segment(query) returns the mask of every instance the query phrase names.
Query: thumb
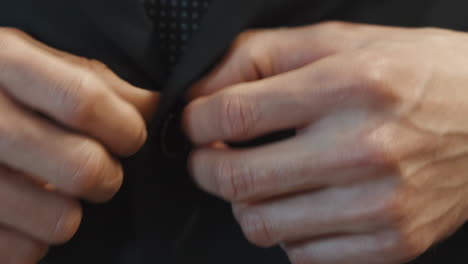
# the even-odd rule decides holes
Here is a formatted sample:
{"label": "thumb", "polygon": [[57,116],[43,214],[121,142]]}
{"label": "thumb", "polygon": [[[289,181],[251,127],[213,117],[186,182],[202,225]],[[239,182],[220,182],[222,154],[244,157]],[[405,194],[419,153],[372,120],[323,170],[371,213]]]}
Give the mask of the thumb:
{"label": "thumb", "polygon": [[139,88],[126,84],[134,89],[124,89],[123,90],[124,86],[116,86],[116,92],[125,100],[131,104],[139,111],[146,122],[150,122],[154,118],[160,99],[160,93]]}
{"label": "thumb", "polygon": [[200,97],[212,94],[226,87],[240,83],[253,81],[269,77],[296,69],[325,57],[354,47],[358,40],[352,29],[356,28],[355,24],[336,22],[329,22],[315,25],[295,28],[285,28],[269,30],[250,30],[239,35],[224,59],[213,71],[194,85],[189,91],[187,96],[190,101]]}
{"label": "thumb", "polygon": [[[143,89],[138,87],[134,86],[122,79],[104,65],[101,66],[107,68],[103,69],[95,69],[100,71],[101,77],[105,79],[110,85],[113,90],[124,100],[135,107],[137,109],[144,119],[147,122],[151,121],[155,115],[160,98],[160,93]],[[100,64],[95,64],[98,66]]]}

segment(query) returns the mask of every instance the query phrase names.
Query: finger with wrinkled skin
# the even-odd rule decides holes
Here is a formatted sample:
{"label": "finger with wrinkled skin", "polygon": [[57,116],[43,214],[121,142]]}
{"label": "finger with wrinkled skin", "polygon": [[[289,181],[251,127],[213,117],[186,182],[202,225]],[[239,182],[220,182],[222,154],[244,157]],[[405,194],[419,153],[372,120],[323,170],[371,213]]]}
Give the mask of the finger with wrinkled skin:
{"label": "finger with wrinkled skin", "polygon": [[[241,83],[254,81],[285,73],[300,68],[305,65],[314,63],[326,57],[357,48],[382,33],[383,28],[387,31],[392,29],[389,27],[379,27],[340,22],[326,22],[317,24],[300,27],[269,30],[252,30],[244,32],[238,36],[224,60],[210,73],[191,87],[187,95],[190,100],[209,95],[233,85]],[[358,34],[365,31],[369,34]]]}
{"label": "finger with wrinkled skin", "polygon": [[[25,41],[25,33],[12,29],[0,28],[0,61],[2,62],[0,70],[0,88],[15,99],[31,108],[44,114],[66,126],[88,134],[103,142],[109,149],[119,155],[127,156],[137,151],[146,140],[146,127],[143,119],[134,106],[124,100],[113,91],[112,86],[118,84],[114,82],[111,84],[103,78],[94,70],[96,62],[84,58],[85,63],[73,63],[60,57],[53,55],[29,41]],[[118,89],[131,89],[130,84]]]}
{"label": "finger with wrinkled skin", "polygon": [[287,129],[299,129],[312,125],[315,121],[332,114],[337,111],[350,111],[362,109],[362,114],[370,115],[370,112],[376,112],[376,105],[383,111],[393,104],[394,100],[393,96],[382,87],[374,87],[381,84],[373,80],[374,76],[363,76],[355,78],[356,73],[365,62],[361,55],[349,54],[326,57],[318,62],[296,70],[258,81],[240,84],[230,87],[208,96],[200,98],[190,103],[184,110],[183,126],[189,139],[196,145],[203,145],[217,141],[240,142]]}
{"label": "finger with wrinkled skin", "polygon": [[17,230],[47,244],[60,244],[66,242],[75,234],[81,221],[82,213],[80,204],[78,202],[54,192],[50,192],[43,188],[30,182],[16,172],[0,166],[0,196],[2,203],[0,210],[0,225]]}
{"label": "finger with wrinkled skin", "polygon": [[92,139],[66,131],[16,104],[0,93],[0,110],[3,114],[0,120],[0,161],[14,169],[36,178],[40,181],[51,184],[59,191],[74,196],[97,202],[108,201],[117,191],[123,182],[123,171],[121,166],[107,151],[104,146]]}
{"label": "finger with wrinkled skin", "polygon": [[286,244],[285,248],[292,263],[296,264],[315,263],[325,264],[348,263],[382,264],[395,263],[405,263],[414,259],[420,254],[427,250],[428,245],[428,241],[422,241],[413,243],[409,243],[404,237],[391,231],[383,230],[381,232],[375,233],[364,233],[356,235],[338,235],[310,241],[299,243]]}
{"label": "finger with wrinkled skin", "polygon": [[[375,150],[374,144],[361,135],[370,128],[362,124],[361,117],[367,115],[356,115],[350,111],[345,111],[340,114],[334,114],[317,122],[313,128],[305,131],[290,139],[254,148],[240,149],[231,149],[214,145],[197,149],[190,155],[189,164],[189,169],[194,179],[202,189],[230,201],[255,201],[324,187],[350,183],[392,172],[396,169],[388,165],[387,157]],[[362,140],[355,140],[358,134]]]}
{"label": "finger with wrinkled skin", "polygon": [[312,240],[336,234],[356,234],[374,232],[383,228],[388,229],[398,227],[404,219],[403,214],[402,198],[399,196],[395,177],[389,175],[371,181],[327,188],[285,196],[275,199],[270,199],[256,203],[238,204],[233,205],[233,211],[247,238],[253,243],[259,246],[268,247],[283,243]]}
{"label": "finger with wrinkled skin", "polygon": [[48,250],[47,246],[28,237],[18,232],[7,229],[0,227],[0,263],[5,264],[35,264],[45,256]]}
{"label": "finger with wrinkled skin", "polygon": [[159,93],[139,88],[134,86],[122,79],[104,64],[100,62],[82,57],[63,51],[56,49],[41,42],[24,33],[19,32],[18,36],[23,40],[30,43],[31,45],[39,48],[46,52],[65,60],[75,65],[82,65],[89,68],[94,71],[109,84],[112,89],[125,101],[134,106],[144,117],[145,121],[149,122],[154,115],[159,101]]}

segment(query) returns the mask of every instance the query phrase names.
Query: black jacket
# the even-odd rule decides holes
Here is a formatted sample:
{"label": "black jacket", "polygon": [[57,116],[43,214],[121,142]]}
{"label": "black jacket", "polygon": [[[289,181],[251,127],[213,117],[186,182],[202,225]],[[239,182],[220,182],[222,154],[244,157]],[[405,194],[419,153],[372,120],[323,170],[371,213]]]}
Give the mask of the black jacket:
{"label": "black jacket", "polygon": [[[10,26],[22,29],[49,45],[79,55],[97,59],[105,63],[122,77],[135,85],[164,92],[164,98],[157,120],[150,126],[150,141],[138,155],[125,161],[126,181],[122,190],[112,202],[103,206],[85,205],[85,219],[77,235],[68,245],[53,249],[44,263],[49,264],[107,264],[188,263],[213,264],[262,263],[287,264],[287,259],[279,249],[258,249],[249,245],[243,237],[232,216],[228,205],[196,190],[185,171],[185,155],[189,149],[178,129],[178,117],[183,104],[179,98],[191,83],[209,70],[220,58],[236,35],[246,29],[254,28],[302,25],[328,20],[341,20],[414,27],[431,26],[468,30],[468,1],[457,0],[214,0],[200,30],[192,40],[189,50],[171,76],[164,76],[158,57],[158,44],[154,39],[153,27],[138,0],[17,0],[11,1],[3,0],[0,4],[0,26]],[[468,256],[465,249],[468,245],[468,235],[463,228],[453,237],[433,249],[414,263],[468,263]]]}

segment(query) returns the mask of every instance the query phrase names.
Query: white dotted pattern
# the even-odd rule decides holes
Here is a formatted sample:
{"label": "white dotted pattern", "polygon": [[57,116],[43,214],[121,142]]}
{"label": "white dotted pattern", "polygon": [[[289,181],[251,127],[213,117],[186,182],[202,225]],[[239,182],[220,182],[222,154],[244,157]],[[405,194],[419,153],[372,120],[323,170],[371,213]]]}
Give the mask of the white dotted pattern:
{"label": "white dotted pattern", "polygon": [[187,44],[194,32],[198,30],[202,18],[210,3],[210,0],[142,0],[148,16],[154,20],[158,34],[158,39],[160,46],[161,56],[162,60],[168,68],[173,68],[178,61],[180,57],[186,49]]}

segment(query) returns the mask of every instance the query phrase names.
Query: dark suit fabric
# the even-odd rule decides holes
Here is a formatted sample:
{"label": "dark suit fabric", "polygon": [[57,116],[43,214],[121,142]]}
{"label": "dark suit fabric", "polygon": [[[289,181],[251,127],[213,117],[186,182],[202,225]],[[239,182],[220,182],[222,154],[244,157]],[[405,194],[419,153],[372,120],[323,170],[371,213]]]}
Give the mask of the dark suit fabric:
{"label": "dark suit fabric", "polygon": [[[433,26],[468,31],[468,2],[460,0],[308,0],[214,0],[198,33],[193,37],[190,47],[171,76],[165,76],[158,57],[158,44],[154,37],[153,27],[138,0],[82,0],[74,1],[52,0],[5,0],[0,3],[0,25],[20,28],[49,45],[75,54],[100,60],[106,64],[123,78],[136,85],[149,89],[162,91],[164,96],[158,117],[150,127],[150,140],[140,153],[132,158],[124,161],[126,177],[123,189],[111,203],[98,206],[85,204],[85,218],[77,236],[67,245],[53,249],[44,263],[49,264],[108,264],[161,264],[174,263],[219,264],[256,263],[287,264],[287,257],[278,249],[258,249],[250,245],[243,237],[231,214],[228,205],[197,190],[187,175],[185,167],[185,155],[188,151],[176,126],[181,107],[181,96],[190,84],[209,70],[222,56],[236,35],[246,29],[303,25],[329,20],[341,20],[408,27]],[[419,264],[440,263],[468,263],[468,257],[465,249],[468,245],[468,235],[463,228],[456,235],[432,249],[424,256],[414,262]]]}

